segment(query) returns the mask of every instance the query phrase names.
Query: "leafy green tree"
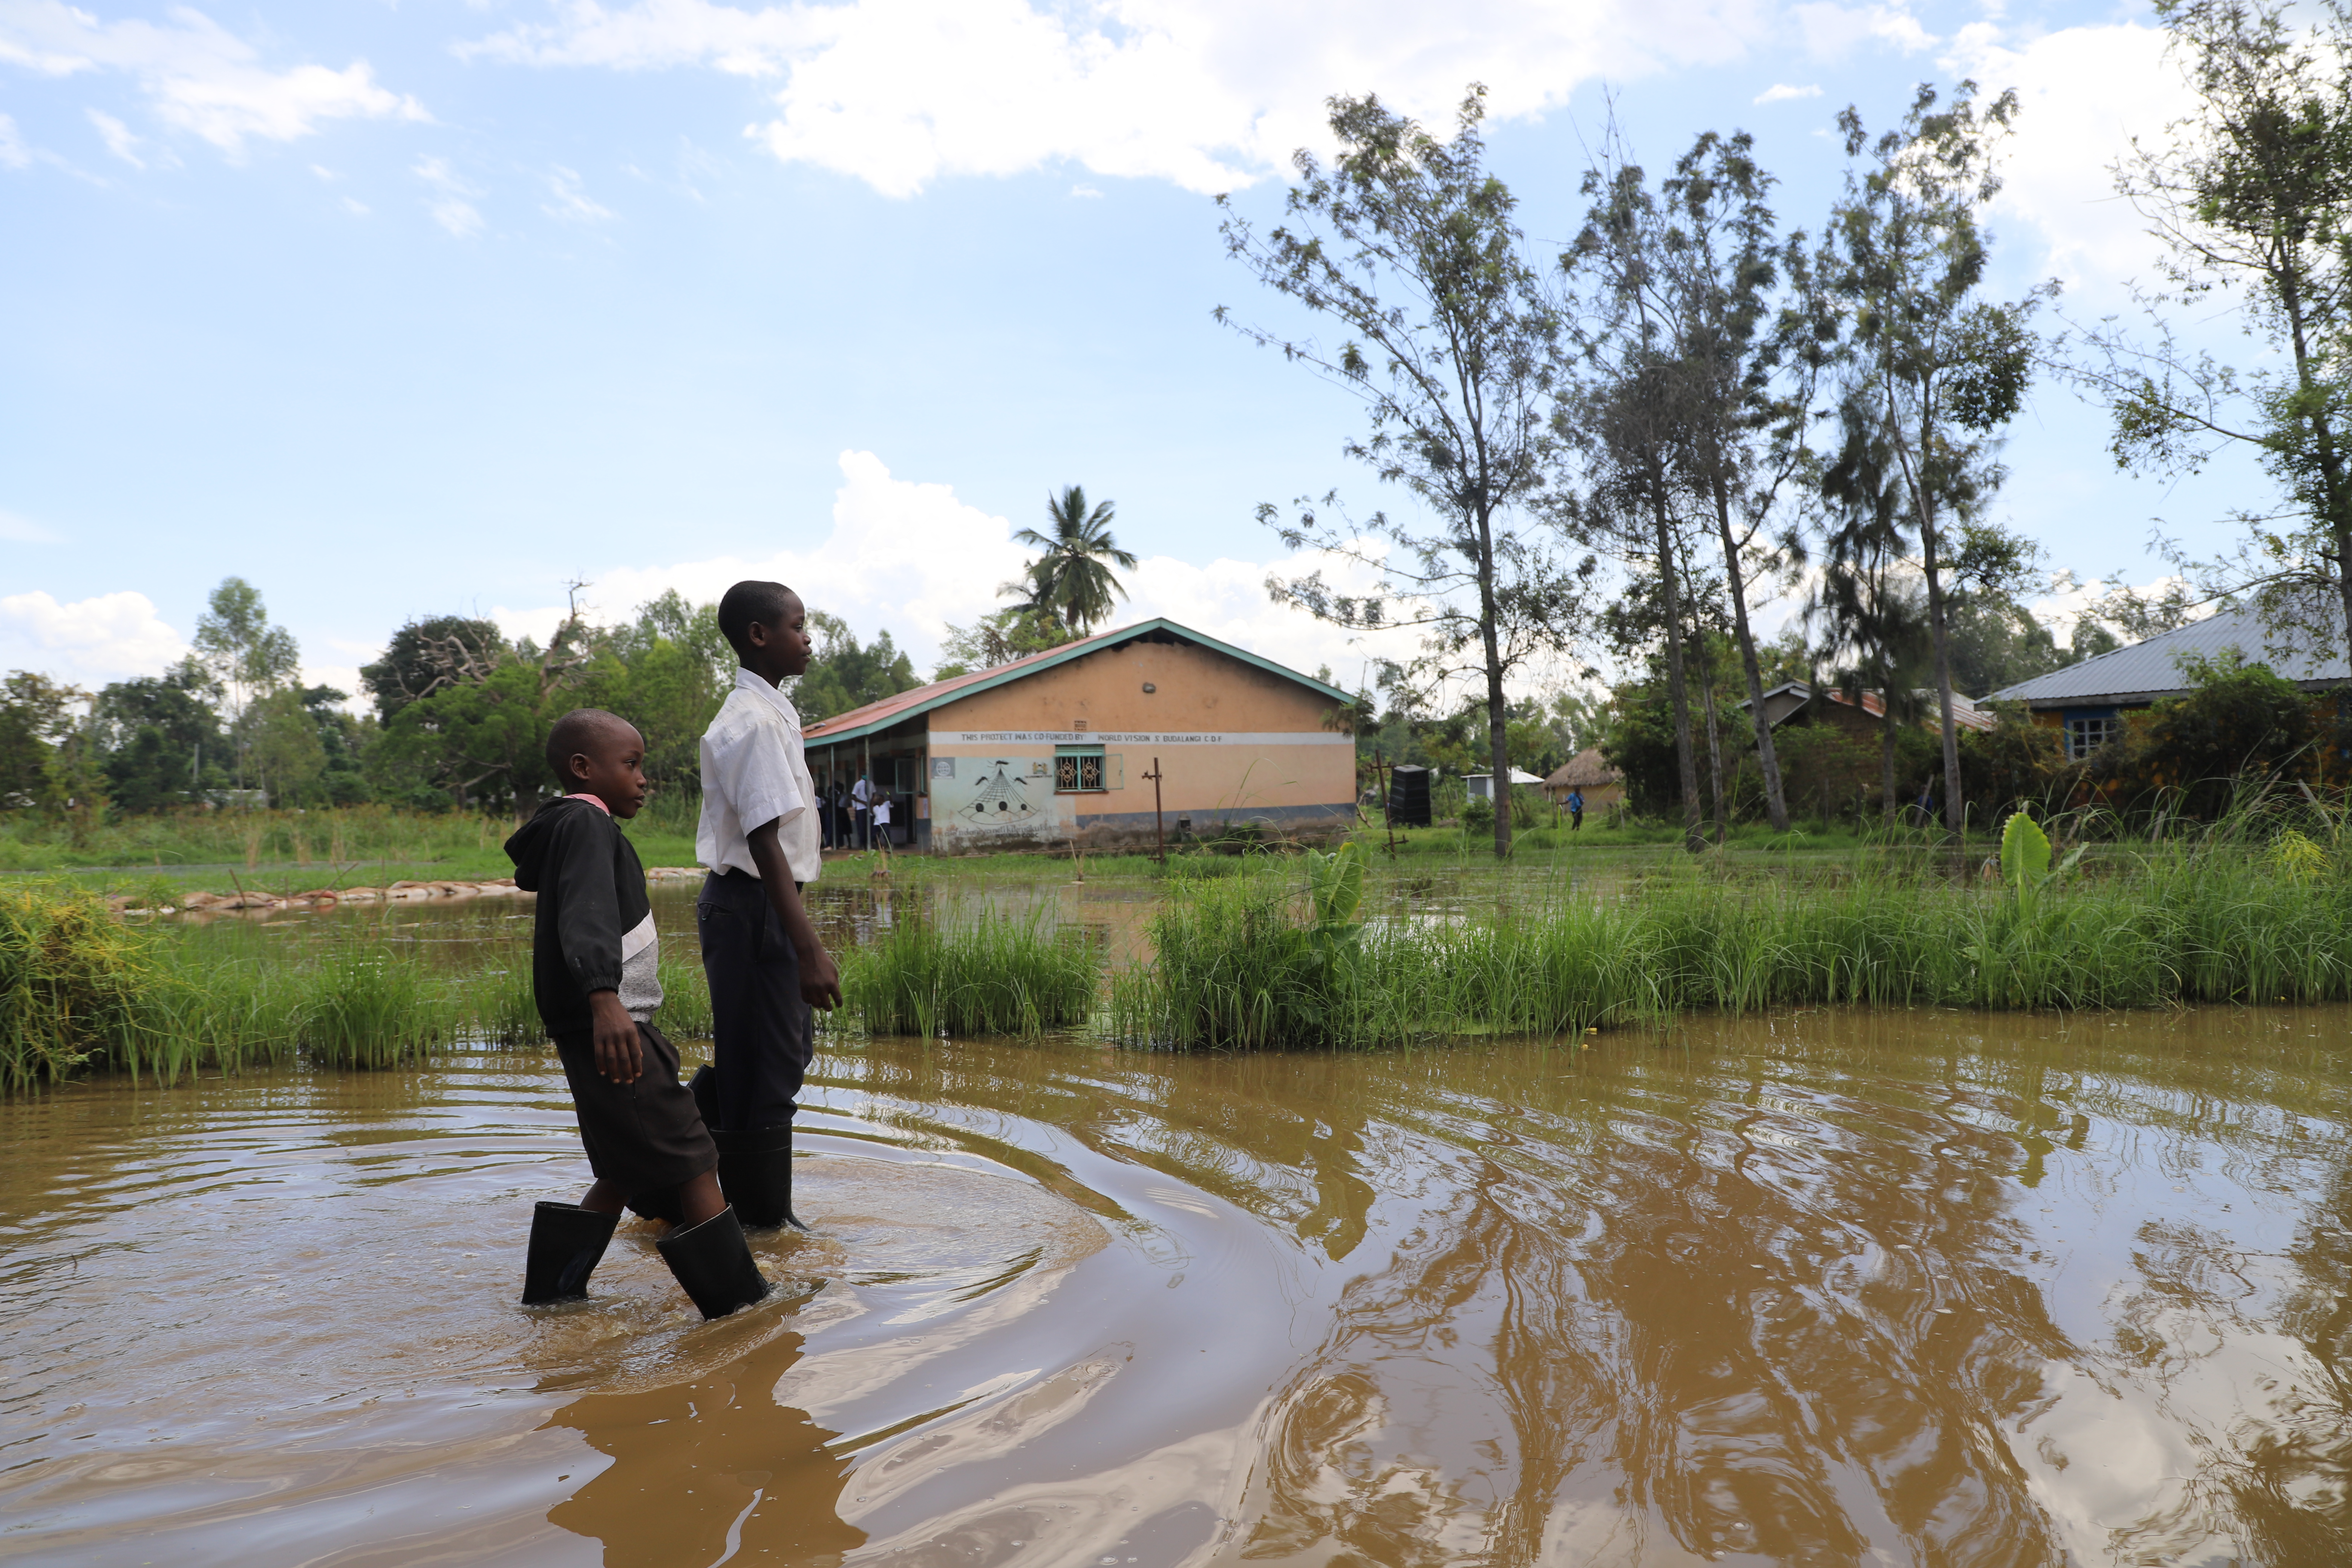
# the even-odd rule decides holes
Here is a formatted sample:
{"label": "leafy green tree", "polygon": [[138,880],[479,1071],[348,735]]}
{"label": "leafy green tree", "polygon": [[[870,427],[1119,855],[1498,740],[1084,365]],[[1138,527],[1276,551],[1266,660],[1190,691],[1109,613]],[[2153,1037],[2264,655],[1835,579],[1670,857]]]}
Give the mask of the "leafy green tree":
{"label": "leafy green tree", "polygon": [[270,623],[260,593],[241,577],[225,577],[209,596],[207,611],[199,617],[194,647],[226,689],[233,712],[253,693],[277,688],[299,668],[299,646],[287,629]]}
{"label": "leafy green tree", "polygon": [[[1815,348],[1815,312],[1808,309],[1809,265],[1801,242],[1781,238],[1767,198],[1774,181],[1754,160],[1751,137],[1706,132],[1678,161],[1642,218],[1656,227],[1650,266],[1619,275],[1646,293],[1673,358],[1663,409],[1672,465],[1698,513],[1708,520],[1720,560],[1732,637],[1743,669],[1768,816],[1776,829],[1786,829],[1788,816],[1770,724],[1762,703],[1763,674],[1748,612],[1748,584],[1759,554],[1769,561],[1769,526],[1791,479],[1811,463],[1804,438],[1820,359]],[[1623,180],[1610,186],[1623,200]],[[1796,302],[1783,305],[1784,285]]]}
{"label": "leafy green tree", "polygon": [[1089,509],[1084,489],[1074,484],[1048,500],[1049,532],[1025,528],[1014,534],[1014,541],[1042,552],[1019,581],[1004,585],[1003,593],[1021,599],[1015,608],[1053,616],[1075,636],[1084,637],[1112,613],[1115,599],[1126,596],[1111,564],[1131,572],[1139,566],[1138,557],[1118,546],[1110,529],[1115,514],[1113,502],[1104,500]]}
{"label": "leafy green tree", "polygon": [[114,808],[127,814],[146,814],[203,801],[209,792],[227,787],[232,747],[212,703],[219,689],[201,662],[192,657],[160,677],[142,677],[107,686],[100,695],[94,715]]}
{"label": "leafy green tree", "polygon": [[1017,605],[996,611],[967,626],[950,626],[942,643],[942,659],[931,679],[941,681],[976,670],[999,667],[1059,647],[1074,639],[1059,617],[1034,608]]}
{"label": "leafy green tree", "polygon": [[242,788],[249,744],[240,721],[255,698],[277,691],[295,676],[299,665],[299,646],[289,631],[269,622],[260,593],[241,577],[225,577],[209,596],[207,609],[198,620],[193,647],[225,692],[226,712],[236,748],[237,776]]}
{"label": "leafy green tree", "polygon": [[716,604],[694,605],[671,590],[638,607],[633,623],[604,631],[596,641],[596,657],[583,674],[576,693],[578,705],[605,708],[626,718],[638,728],[646,742],[646,773],[657,788],[699,793],[699,738],[733,686],[739,661],[718,627]]}
{"label": "leafy green tree", "polygon": [[921,685],[906,653],[898,650],[887,628],[871,644],[863,646],[844,621],[824,612],[812,612],[808,619],[817,645],[811,667],[793,689],[793,701],[807,722],[830,718]]}
{"label": "leafy green tree", "polygon": [[[90,832],[103,822],[110,804],[94,721],[85,715],[77,718],[60,735],[45,760],[41,805],[54,819],[67,824],[74,847],[84,847]],[[80,701],[95,703],[87,694],[76,693]]]}
{"label": "leafy green tree", "polygon": [[2095,752],[2089,771],[2126,805],[2153,805],[2167,796],[2189,816],[2210,820],[2222,815],[2240,793],[2315,773],[2318,762],[2312,742],[2321,731],[2321,714],[2308,695],[2260,662],[2248,663],[2233,650],[2219,659],[2183,659],[2182,671],[2192,689],[2129,720],[2125,738]]}
{"label": "leafy green tree", "polygon": [[[2284,493],[2283,500],[2234,513],[2247,538],[2237,552],[2199,563],[2176,545],[2168,551],[2197,584],[2196,599],[2248,594],[2284,646],[2342,650],[2352,604],[2352,15],[2342,3],[2292,10],[2274,0],[2158,0],[2157,10],[2200,105],[2158,145],[2135,145],[2116,171],[2117,190],[2138,207],[2165,247],[2164,287],[2143,299],[2153,338],[2105,322],[2084,334],[2088,353],[2073,372],[2112,405],[2117,464],[2165,473],[2193,472],[2228,448],[2254,454]],[[2241,301],[2250,363],[2239,367],[2180,345],[2167,317],[2208,319],[2219,299]]]}
{"label": "leafy green tree", "polygon": [[574,608],[542,650],[529,640],[483,652],[459,637],[445,637],[426,650],[439,664],[431,690],[401,705],[369,753],[370,774],[381,799],[425,804],[436,793],[461,809],[478,806],[527,815],[538,799],[560,786],[547,772],[542,748],[555,720],[581,703],[576,690],[599,654],[596,636]]}
{"label": "leafy green tree", "polygon": [[[1592,278],[1599,289],[1574,340],[1590,375],[1567,388],[1552,416],[1556,433],[1584,458],[1585,486],[1552,498],[1565,532],[1610,543],[1630,570],[1626,591],[1601,612],[1609,641],[1622,657],[1661,647],[1686,850],[1696,854],[1705,845],[1685,631],[1696,610],[1681,566],[1687,553],[1675,427],[1686,377],[1673,345],[1670,321],[1650,286],[1663,262],[1656,202],[1641,168],[1621,153],[1612,126],[1600,166],[1586,171],[1580,189],[1594,201],[1562,268]],[[1646,783],[1628,795],[1640,811],[1657,805]]]}
{"label": "leafy green tree", "polygon": [[2004,477],[1990,435],[2015,415],[2028,382],[2037,342],[2026,323],[2047,288],[2006,304],[1979,298],[1990,251],[1977,216],[2000,190],[1993,153],[2018,111],[2013,91],[1979,106],[1975,82],[1962,81],[1947,106],[1933,87],[1921,85],[1900,126],[1873,140],[1852,107],[1838,119],[1849,157],[1860,160],[1833,211],[1819,271],[1845,313],[1843,405],[1884,438],[1918,546],[1944,752],[1946,823],[1956,833],[1967,820],[1952,697],[1950,574],[1957,528],[1976,519]]}
{"label": "leafy green tree", "polygon": [[1821,476],[1820,488],[1826,515],[1821,578],[1806,615],[1822,634],[1817,654],[1836,663],[1835,681],[1849,700],[1858,703],[1865,691],[1877,692],[1882,701],[1880,748],[1882,815],[1892,822],[1903,798],[1897,784],[1899,732],[1925,717],[1914,693],[1932,670],[1932,640],[1906,524],[1911,512],[1885,429],[1873,406],[1849,402],[1840,410],[1842,442]]}
{"label": "leafy green tree", "polygon": [[312,800],[328,764],[319,722],[301,689],[288,687],[268,692],[249,703],[237,726],[245,741],[245,752],[257,786],[265,791],[272,806],[289,807]]}
{"label": "leafy green tree", "polygon": [[19,669],[0,679],[0,809],[24,809],[40,803],[47,794],[52,763],[77,725],[76,709],[88,699],[85,692],[39,673]]}
{"label": "leafy green tree", "polygon": [[[1331,99],[1328,123],[1342,151],[1328,168],[1302,150],[1282,225],[1263,232],[1224,205],[1227,251],[1271,290],[1339,324],[1339,342],[1245,327],[1244,336],[1319,373],[1362,400],[1370,430],[1346,451],[1425,505],[1435,523],[1425,530],[1377,514],[1359,527],[1328,502],[1301,504],[1291,521],[1268,503],[1258,511],[1290,550],[1317,550],[1348,562],[1380,585],[1367,595],[1333,588],[1321,572],[1268,584],[1276,597],[1346,628],[1420,627],[1425,643],[1416,677],[1431,689],[1473,679],[1484,689],[1488,757],[1498,773],[1510,765],[1508,679],[1524,665],[1560,651],[1584,629],[1597,562],[1563,560],[1549,531],[1523,526],[1549,480],[1558,441],[1550,418],[1560,381],[1561,310],[1526,251],[1510,191],[1485,167],[1483,88],[1473,87],[1460,107],[1455,135],[1444,140],[1371,97]],[[1497,858],[1509,853],[1512,814],[1497,812],[1492,837]]]}
{"label": "leafy green tree", "polygon": [[381,727],[373,715],[353,715],[343,707],[352,695],[326,685],[303,688],[299,695],[319,735],[323,763],[310,797],[320,805],[357,805],[372,798],[364,766],[366,751],[381,734]]}
{"label": "leafy green tree", "polygon": [[394,633],[383,654],[360,670],[380,721],[387,725],[404,706],[466,679],[466,672],[486,670],[511,654],[511,646],[494,623],[485,619],[444,616],[409,619]]}

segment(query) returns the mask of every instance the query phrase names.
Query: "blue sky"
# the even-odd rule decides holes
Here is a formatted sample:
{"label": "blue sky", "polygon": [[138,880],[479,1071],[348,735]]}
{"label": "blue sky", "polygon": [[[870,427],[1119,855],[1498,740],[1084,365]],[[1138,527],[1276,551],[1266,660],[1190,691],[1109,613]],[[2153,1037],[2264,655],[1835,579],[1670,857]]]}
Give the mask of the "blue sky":
{"label": "blue sky", "polygon": [[[1131,605],[1349,679],[1361,651],[1265,598],[1280,545],[1252,520],[1255,504],[1338,487],[1362,510],[1396,503],[1339,454],[1356,416],[1349,398],[1214,324],[1213,307],[1280,320],[1220,247],[1214,192],[1261,218],[1277,210],[1288,151],[1318,139],[1324,96],[1368,89],[1440,119],[1473,79],[1491,88],[1490,151],[1538,240],[1573,232],[1576,183],[1611,95],[1645,161],[1662,165],[1703,127],[1752,129],[1790,223],[1817,226],[1843,173],[1828,125],[1847,101],[1885,125],[1920,79],[2019,87],[2026,108],[1996,221],[2004,289],[2060,275],[2075,314],[2114,310],[2153,255],[2105,174],[2130,132],[2156,132],[2184,101],[2144,8],[1666,0],[1250,3],[1246,0],[855,0],[825,5],[423,0],[252,0],[236,7],[0,0],[0,663],[94,682],[161,667],[190,635],[209,586],[232,572],[257,583],[318,676],[342,682],[406,616],[464,609],[543,630],[576,578],[606,619],[667,585],[707,599],[739,574],[781,575],[867,634],[887,627],[928,667],[941,628],[990,608],[1050,489],[1074,481],[1118,502],[1121,542],[1146,557]],[[2153,518],[2190,534],[2260,481],[2230,468],[2178,490],[2112,471],[2101,413],[2045,384],[2012,433],[2006,515],[2078,575],[2160,574],[2145,547]]]}

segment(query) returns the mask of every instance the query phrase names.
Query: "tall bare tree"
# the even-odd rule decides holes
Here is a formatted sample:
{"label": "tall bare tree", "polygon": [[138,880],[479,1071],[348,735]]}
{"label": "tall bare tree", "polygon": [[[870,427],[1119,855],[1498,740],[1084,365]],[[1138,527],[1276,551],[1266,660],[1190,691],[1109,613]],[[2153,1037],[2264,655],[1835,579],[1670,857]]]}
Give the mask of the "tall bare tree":
{"label": "tall bare tree", "polygon": [[1516,668],[1566,647],[1581,627],[1596,563],[1566,559],[1528,509],[1549,483],[1556,443],[1549,418],[1559,379],[1560,312],[1516,224],[1511,192],[1484,166],[1484,88],[1473,87],[1460,106],[1454,136],[1444,141],[1371,97],[1331,99],[1328,121],[1341,150],[1328,168],[1302,150],[1282,225],[1262,232],[1223,203],[1226,247],[1261,283],[1341,327],[1339,344],[1242,325],[1245,337],[1322,374],[1361,399],[1370,429],[1345,449],[1427,508],[1427,524],[1375,516],[1354,526],[1330,497],[1286,517],[1270,503],[1258,511],[1288,548],[1327,551],[1369,573],[1380,585],[1367,595],[1333,587],[1320,573],[1268,582],[1274,595],[1349,629],[1419,626],[1425,639],[1417,674],[1433,684],[1475,676],[1483,685],[1496,805],[1494,844],[1498,858],[1511,847],[1507,680]]}

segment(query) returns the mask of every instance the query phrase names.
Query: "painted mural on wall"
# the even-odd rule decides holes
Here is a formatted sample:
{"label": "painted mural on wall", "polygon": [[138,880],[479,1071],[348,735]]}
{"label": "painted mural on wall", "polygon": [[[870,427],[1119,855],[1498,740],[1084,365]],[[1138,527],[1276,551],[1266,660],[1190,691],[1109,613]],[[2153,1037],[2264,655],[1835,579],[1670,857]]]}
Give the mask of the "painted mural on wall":
{"label": "painted mural on wall", "polygon": [[955,833],[1028,837],[1053,831],[1056,816],[1050,761],[1028,758],[934,757],[931,784],[934,823],[951,824]]}

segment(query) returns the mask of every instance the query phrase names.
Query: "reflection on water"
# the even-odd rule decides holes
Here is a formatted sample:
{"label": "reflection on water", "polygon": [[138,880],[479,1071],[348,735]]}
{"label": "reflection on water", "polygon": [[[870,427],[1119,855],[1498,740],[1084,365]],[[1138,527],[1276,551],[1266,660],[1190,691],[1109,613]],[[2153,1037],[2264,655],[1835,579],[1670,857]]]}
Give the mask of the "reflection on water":
{"label": "reflection on water", "polygon": [[623,1228],[586,1303],[529,1313],[513,1305],[530,1202],[585,1180],[558,1070],[537,1055],[480,1056],[418,1074],[259,1076],[163,1092],[101,1082],[0,1108],[0,1554],[23,1563],[2310,1563],[2352,1560],[2352,1438],[2343,1373],[2352,1340],[2352,1192],[2341,1011],[2038,1019],[1822,1013],[1556,1048],[1501,1046],[1377,1057],[1169,1058],[1060,1044],[866,1045],[823,1057],[802,1141],[800,1205],[817,1233],[756,1244],[782,1291],[763,1307],[705,1325],[667,1279],[646,1225]]}

